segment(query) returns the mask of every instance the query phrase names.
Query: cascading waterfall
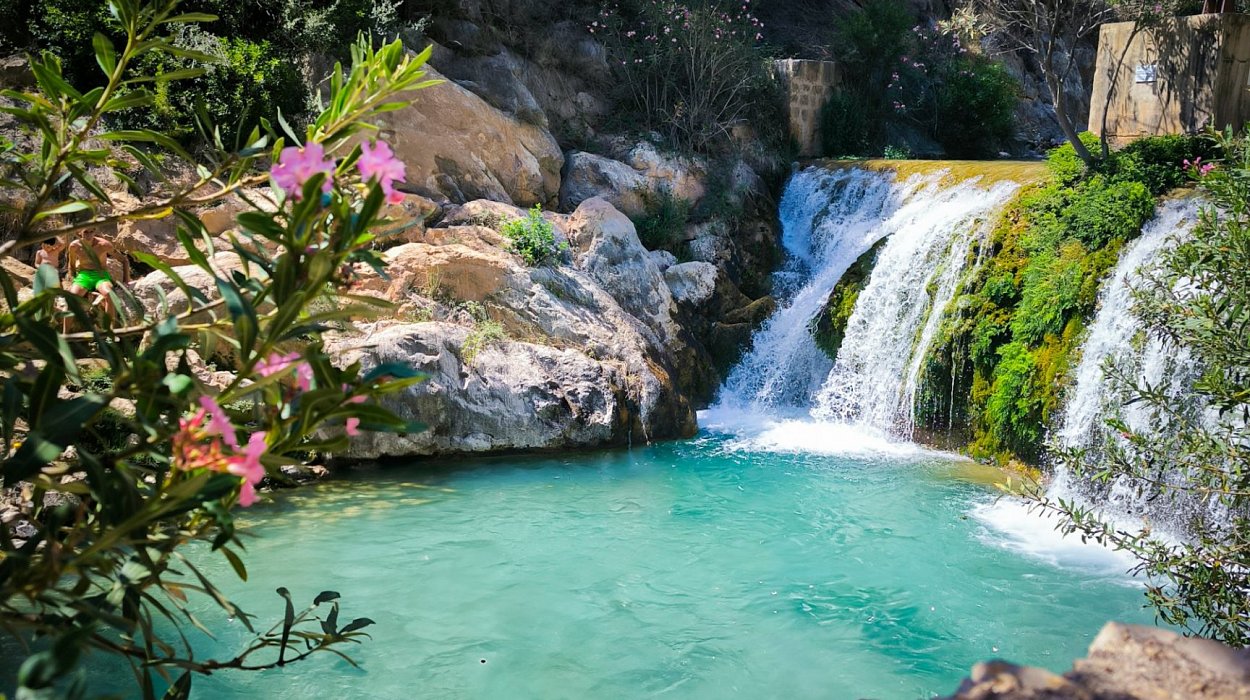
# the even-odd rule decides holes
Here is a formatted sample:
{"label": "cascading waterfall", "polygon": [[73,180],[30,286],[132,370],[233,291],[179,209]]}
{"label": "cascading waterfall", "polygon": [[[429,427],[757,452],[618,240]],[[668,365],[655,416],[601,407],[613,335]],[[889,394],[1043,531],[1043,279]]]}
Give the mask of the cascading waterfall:
{"label": "cascading waterfall", "polygon": [[[858,305],[844,342],[844,348],[886,343],[880,327],[889,327],[889,352],[901,357],[899,376],[913,355],[922,325],[930,337],[936,329],[937,314],[926,314],[926,310],[941,309],[953,294],[971,241],[983,222],[1007,200],[1018,185],[1007,183],[982,188],[974,178],[954,185],[945,184],[946,171],[898,180],[894,174],[867,170],[808,168],[793,176],[781,202],[781,222],[788,261],[776,278],[782,306],[756,335],[752,349],[730,374],[721,393],[721,405],[785,411],[809,410],[817,393],[815,418],[847,417],[828,408],[834,400],[824,399],[838,370],[813,341],[809,327],[845,270],[875,244],[889,236],[861,301],[894,297],[884,308],[861,312]],[[895,382],[890,412],[900,399],[899,381]]]}
{"label": "cascading waterfall", "polygon": [[[910,438],[911,406],[924,354],[937,331],[942,311],[954,295],[972,241],[988,232],[994,215],[1019,187],[1008,181],[984,187],[976,176],[952,184],[945,169],[900,179],[893,173],[854,169],[816,168],[804,169],[792,178],[781,204],[783,240],[789,259],[776,278],[781,307],[754,338],[753,349],[729,376],[721,397],[721,406],[746,407],[773,412],[808,412],[816,419],[871,427],[898,437]],[[850,320],[836,366],[812,341],[810,326],[837,282],[854,261],[885,237],[886,242]]]}
{"label": "cascading waterfall", "polygon": [[[1111,441],[1120,439],[1106,423],[1112,417],[1120,419],[1133,430],[1158,434],[1170,430],[1165,421],[1140,404],[1126,404],[1126,400],[1103,371],[1109,362],[1123,372],[1177,399],[1201,421],[1206,411],[1196,400],[1184,401],[1198,370],[1185,349],[1169,346],[1154,337],[1147,337],[1133,311],[1133,290],[1145,272],[1163,252],[1189,233],[1196,221],[1198,204],[1193,199],[1164,203],[1155,218],[1145,226],[1141,236],[1127,247],[1101,296],[1099,309],[1089,331],[1064,412],[1053,437],[1062,448],[1086,450],[1096,456]],[[1052,496],[1096,505],[1105,515],[1117,519],[1135,519],[1145,516],[1177,533],[1198,504],[1169,501],[1153,507],[1150,495],[1122,478],[1108,485],[1084,483],[1060,464],[1049,488]],[[1159,476],[1163,479],[1181,478],[1184,474],[1169,470]]]}
{"label": "cascading waterfall", "polygon": [[987,236],[994,223],[994,216],[1019,186],[1005,182],[983,190],[975,179],[962,183],[930,201],[892,235],[880,253],[871,276],[849,320],[835,366],[824,382],[811,413],[819,419],[865,426],[909,440],[913,428],[912,409],[922,362],[938,329],[943,311],[954,295],[973,240]]}

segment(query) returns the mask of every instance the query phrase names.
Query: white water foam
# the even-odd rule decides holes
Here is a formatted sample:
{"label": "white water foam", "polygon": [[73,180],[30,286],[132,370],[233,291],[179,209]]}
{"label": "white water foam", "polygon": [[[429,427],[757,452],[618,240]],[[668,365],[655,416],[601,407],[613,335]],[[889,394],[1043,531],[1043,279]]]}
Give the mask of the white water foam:
{"label": "white water foam", "polygon": [[1055,515],[1030,508],[1028,503],[1017,498],[1003,497],[990,502],[977,503],[968,514],[986,528],[979,537],[985,544],[1006,549],[1060,568],[1069,568],[1098,573],[1122,579],[1137,586],[1138,581],[1127,574],[1137,562],[1130,553],[1114,550],[1093,541],[1085,541],[1077,534],[1065,534],[1059,529],[1060,521]]}

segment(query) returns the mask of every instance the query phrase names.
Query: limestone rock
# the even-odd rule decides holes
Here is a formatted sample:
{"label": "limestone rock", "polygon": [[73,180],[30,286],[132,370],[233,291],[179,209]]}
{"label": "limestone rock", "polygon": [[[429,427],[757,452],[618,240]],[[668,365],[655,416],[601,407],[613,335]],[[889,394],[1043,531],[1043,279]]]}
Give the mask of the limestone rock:
{"label": "limestone rock", "polygon": [[584,201],[571,216],[569,223],[569,238],[573,249],[574,265],[588,274],[617,300],[625,310],[644,322],[664,340],[676,339],[677,331],[671,316],[672,296],[662,275],[639,240],[633,222],[601,197]]}
{"label": "limestone rock", "polygon": [[645,177],[627,164],[598,155],[575,151],[568,155],[560,196],[561,208],[574,209],[584,202],[595,197],[603,198],[627,216],[636,219],[647,212],[643,193],[649,190],[650,186]]}
{"label": "limestone rock", "polygon": [[[505,201],[526,207],[535,204],[554,205],[559,191],[563,155],[551,134],[541,127],[521,122],[490,105],[480,97],[452,81],[446,82],[406,95],[413,102],[409,107],[382,115],[382,136],[406,165],[409,185],[422,194],[457,202],[481,199]],[[429,66],[429,79],[444,79],[441,74]]]}
{"label": "limestone rock", "polygon": [[649,256],[652,262],[661,272],[665,272],[669,268],[677,264],[677,258],[670,252],[663,250],[656,250],[654,251],[649,251]]}
{"label": "limestone rock", "polygon": [[1076,661],[1072,670],[1062,676],[1040,669],[1019,666],[1002,661],[979,663],[950,700],[1131,700],[1245,700],[1250,697],[1250,650],[1236,650],[1211,640],[1183,637],[1167,629],[1113,623],[1106,625],[1090,646],[1088,657]]}
{"label": "limestone rock", "polygon": [[17,287],[26,287],[32,285],[37,269],[10,256],[5,256],[0,256],[0,268],[11,278]]}
{"label": "limestone rock", "polygon": [[694,261],[671,266],[664,273],[664,278],[672,293],[673,298],[679,303],[698,305],[709,300],[716,291],[717,286],[718,268],[710,263]]}

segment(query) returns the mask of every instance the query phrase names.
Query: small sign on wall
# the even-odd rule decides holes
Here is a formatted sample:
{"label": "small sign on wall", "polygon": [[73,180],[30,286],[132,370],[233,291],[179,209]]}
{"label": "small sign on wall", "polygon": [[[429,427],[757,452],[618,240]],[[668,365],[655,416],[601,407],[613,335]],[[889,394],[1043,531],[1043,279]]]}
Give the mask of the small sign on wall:
{"label": "small sign on wall", "polygon": [[1138,64],[1135,69],[1135,83],[1152,83],[1157,82],[1157,64]]}

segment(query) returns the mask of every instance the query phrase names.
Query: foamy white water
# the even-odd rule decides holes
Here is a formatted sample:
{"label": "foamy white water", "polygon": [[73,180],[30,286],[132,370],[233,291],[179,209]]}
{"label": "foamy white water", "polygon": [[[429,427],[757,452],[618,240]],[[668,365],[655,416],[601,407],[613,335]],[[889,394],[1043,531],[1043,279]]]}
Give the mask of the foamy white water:
{"label": "foamy white water", "polygon": [[921,364],[939,326],[943,312],[954,295],[973,240],[987,235],[999,210],[1019,187],[1013,183],[1001,183],[985,189],[974,179],[935,193],[893,220],[892,234],[879,254],[873,272],[852,313],[835,366],[822,384],[811,413],[818,419],[860,425],[910,440],[913,426],[913,405]]}

